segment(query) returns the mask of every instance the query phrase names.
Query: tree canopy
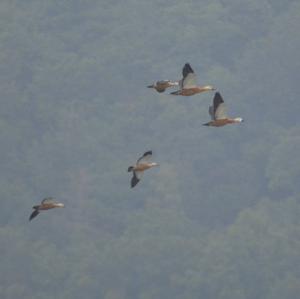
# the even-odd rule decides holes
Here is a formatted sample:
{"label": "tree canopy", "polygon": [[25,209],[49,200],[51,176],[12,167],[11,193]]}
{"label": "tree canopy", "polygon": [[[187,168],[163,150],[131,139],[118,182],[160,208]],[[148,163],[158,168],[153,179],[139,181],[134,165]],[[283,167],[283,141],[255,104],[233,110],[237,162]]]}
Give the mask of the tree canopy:
{"label": "tree canopy", "polygon": [[[2,0],[0,4],[0,193],[1,197],[0,224],[1,262],[0,299],[83,299],[158,299],[211,299],[299,299],[300,210],[299,111],[298,91],[300,56],[300,3],[295,0],[282,1],[192,0],[183,1],[133,0],[118,1],[74,0],[45,1],[35,0]],[[205,93],[191,97],[176,97],[146,88],[149,84],[162,79],[180,80],[182,67],[187,61],[192,65],[200,84],[212,84],[220,91],[228,107],[228,115],[244,117],[246,123],[220,128],[208,128],[201,125],[209,120],[208,108],[214,93]],[[153,158],[161,166],[146,172],[136,189],[130,189],[128,169],[145,150],[153,150]],[[28,223],[31,207],[47,196],[52,196],[65,204],[65,208],[46,212]]]}

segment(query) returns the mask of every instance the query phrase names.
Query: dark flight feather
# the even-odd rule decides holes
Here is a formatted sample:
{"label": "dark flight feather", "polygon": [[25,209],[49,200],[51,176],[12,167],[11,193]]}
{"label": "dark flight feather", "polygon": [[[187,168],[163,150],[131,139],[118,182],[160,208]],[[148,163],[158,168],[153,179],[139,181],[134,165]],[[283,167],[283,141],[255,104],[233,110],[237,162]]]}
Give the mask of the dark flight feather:
{"label": "dark flight feather", "polygon": [[194,73],[194,72],[189,63],[186,63],[183,68],[182,73],[184,79],[189,73]]}
{"label": "dark flight feather", "polygon": [[133,176],[131,180],[131,188],[135,187],[139,181],[140,181],[136,175],[135,171],[134,173],[133,171]]}
{"label": "dark flight feather", "polygon": [[146,152],[142,155],[144,156],[142,156],[137,160],[137,164],[144,158],[148,156],[151,156],[152,155],[152,151],[151,150]]}
{"label": "dark flight feather", "polygon": [[30,216],[29,221],[30,221],[38,215],[39,213],[38,209],[35,209]]}
{"label": "dark flight feather", "polygon": [[224,103],[224,101],[222,97],[219,92],[216,92],[213,100],[213,110],[214,116],[218,107],[221,103]]}

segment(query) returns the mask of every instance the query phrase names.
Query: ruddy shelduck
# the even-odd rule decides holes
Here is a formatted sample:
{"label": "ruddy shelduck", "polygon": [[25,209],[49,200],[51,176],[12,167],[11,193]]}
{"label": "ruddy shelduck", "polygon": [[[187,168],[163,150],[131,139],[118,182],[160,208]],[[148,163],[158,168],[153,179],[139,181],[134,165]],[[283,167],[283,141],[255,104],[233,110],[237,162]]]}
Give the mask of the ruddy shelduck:
{"label": "ruddy shelduck", "polygon": [[146,161],[152,156],[152,151],[147,151],[139,158],[134,166],[130,166],[128,169],[128,172],[133,172],[133,176],[131,180],[131,188],[135,187],[140,180],[142,175],[144,171],[158,165],[159,164],[154,162],[150,162]]}
{"label": "ruddy shelduck", "polygon": [[207,126],[219,127],[224,126],[228,124],[239,123],[243,122],[243,119],[239,117],[235,118],[228,118],[226,111],[226,107],[223,99],[220,93],[216,92],[213,99],[213,106],[209,106],[209,113],[210,115],[212,120],[209,122],[202,125]]}
{"label": "ruddy shelduck", "polygon": [[64,206],[64,204],[63,203],[59,203],[55,202],[53,198],[52,197],[48,197],[48,198],[43,199],[40,205],[33,206],[34,211],[32,213],[30,216],[29,221],[30,221],[37,216],[40,212],[40,211],[47,210],[55,208],[63,208]]}
{"label": "ruddy shelduck", "polygon": [[180,90],[170,93],[173,95],[191,96],[200,93],[208,91],[212,91],[216,89],[214,87],[210,85],[200,86],[197,85],[197,77],[189,63],[186,63],[183,68],[182,73],[183,77],[181,81],[180,79],[179,86],[180,84]]}
{"label": "ruddy shelduck", "polygon": [[179,83],[178,81],[162,80],[160,81],[158,81],[151,85],[147,86],[149,88],[154,88],[157,92],[161,93],[165,91],[166,89],[170,87],[177,86],[179,85]]}

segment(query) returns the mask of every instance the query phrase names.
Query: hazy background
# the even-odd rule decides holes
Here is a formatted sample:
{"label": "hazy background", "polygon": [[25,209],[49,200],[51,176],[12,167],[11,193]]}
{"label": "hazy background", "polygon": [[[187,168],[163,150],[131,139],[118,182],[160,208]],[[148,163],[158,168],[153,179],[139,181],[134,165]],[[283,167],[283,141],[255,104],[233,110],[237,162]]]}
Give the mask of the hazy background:
{"label": "hazy background", "polygon": [[[1,0],[0,5],[0,289],[0,299],[298,299],[300,291],[300,126],[299,122],[300,50],[300,3],[296,0],[167,0],[163,1],[153,0]],[[146,86],[159,79],[181,79],[181,68],[187,61],[198,75],[199,84],[214,84],[222,94],[232,117],[244,117],[245,123],[219,128],[208,128],[201,125],[209,120],[208,109],[214,93],[205,93],[191,97],[176,97],[149,90]],[[128,168],[144,151],[153,149],[153,160],[160,163],[160,167],[148,171],[136,188],[130,190]],[[28,222],[32,206],[51,195],[65,204],[67,208],[49,211]]]}

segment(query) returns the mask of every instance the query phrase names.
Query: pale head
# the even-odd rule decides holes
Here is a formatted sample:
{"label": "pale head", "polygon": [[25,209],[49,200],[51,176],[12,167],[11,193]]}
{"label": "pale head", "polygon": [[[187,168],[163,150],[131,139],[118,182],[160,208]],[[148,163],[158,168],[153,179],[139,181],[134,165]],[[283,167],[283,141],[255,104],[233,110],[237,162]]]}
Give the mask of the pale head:
{"label": "pale head", "polygon": [[241,117],[240,117],[238,117],[233,120],[237,123],[245,122],[244,121]]}
{"label": "pale head", "polygon": [[60,208],[64,208],[66,206],[62,203],[56,203],[55,206]]}
{"label": "pale head", "polygon": [[159,164],[154,162],[150,163],[149,164],[150,167],[159,166]]}
{"label": "pale head", "polygon": [[205,85],[207,86],[203,86],[203,90],[204,89],[208,91],[212,91],[217,90],[211,85]]}

